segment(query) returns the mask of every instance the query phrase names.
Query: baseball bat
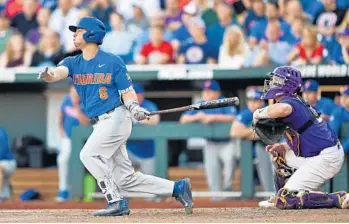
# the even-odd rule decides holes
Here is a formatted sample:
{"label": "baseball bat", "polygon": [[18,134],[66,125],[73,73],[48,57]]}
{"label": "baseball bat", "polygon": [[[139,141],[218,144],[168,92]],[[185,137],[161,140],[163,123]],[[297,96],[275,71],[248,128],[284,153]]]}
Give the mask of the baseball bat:
{"label": "baseball bat", "polygon": [[208,101],[203,102],[186,106],[168,109],[166,110],[162,110],[151,112],[150,115],[161,114],[171,113],[176,112],[182,112],[192,110],[197,110],[210,109],[224,107],[235,106],[239,104],[239,100],[238,97],[233,97],[231,98],[225,98],[216,100]]}

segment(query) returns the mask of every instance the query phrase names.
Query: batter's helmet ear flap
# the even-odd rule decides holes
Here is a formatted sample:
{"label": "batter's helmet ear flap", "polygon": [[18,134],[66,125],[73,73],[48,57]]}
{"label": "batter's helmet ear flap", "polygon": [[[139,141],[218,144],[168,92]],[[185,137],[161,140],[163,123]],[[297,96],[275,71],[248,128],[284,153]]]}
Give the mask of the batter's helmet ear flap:
{"label": "batter's helmet ear flap", "polygon": [[95,43],[99,45],[103,43],[103,39],[106,33],[106,29],[104,25],[101,21],[96,18],[92,17],[83,17],[76,26],[69,26],[69,29],[73,32],[75,32],[77,28],[85,29],[86,31],[83,36],[84,40],[89,43]]}
{"label": "batter's helmet ear flap", "polygon": [[103,39],[105,35],[105,32],[103,31],[88,31],[83,35],[83,39],[84,38],[86,42],[93,43],[98,43],[96,44],[101,45],[103,43]]}

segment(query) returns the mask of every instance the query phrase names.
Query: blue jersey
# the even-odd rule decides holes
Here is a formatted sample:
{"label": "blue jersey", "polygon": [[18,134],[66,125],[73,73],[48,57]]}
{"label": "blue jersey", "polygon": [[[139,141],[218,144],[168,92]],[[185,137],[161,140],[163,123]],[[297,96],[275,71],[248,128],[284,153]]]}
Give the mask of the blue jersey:
{"label": "blue jersey", "polygon": [[[140,158],[150,158],[155,156],[155,148],[154,141],[152,140],[139,140],[135,141],[128,141],[127,146],[128,151],[132,153],[134,155]],[[150,112],[157,111],[158,109],[157,105],[151,101],[144,99],[140,106],[146,109]]]}
{"label": "blue jersey", "polygon": [[128,91],[132,86],[132,82],[127,72],[126,66],[120,57],[103,51],[100,48],[97,54],[92,60],[85,60],[81,54],[65,58],[64,60],[60,62],[59,66],[64,66],[68,68],[69,72],[68,78],[70,76],[80,98],[84,111],[89,118],[95,117],[103,114],[121,105],[121,93]]}
{"label": "blue jersey", "polygon": [[332,114],[333,109],[337,108],[334,102],[334,101],[329,98],[323,97],[322,97],[317,101],[317,105],[316,103],[315,108],[319,110],[322,114],[329,116]]}
{"label": "blue jersey", "polygon": [[8,137],[6,131],[2,128],[0,128],[0,161],[3,160],[14,160],[14,157],[12,153],[10,152],[8,142]]}
{"label": "blue jersey", "polygon": [[251,111],[248,107],[246,107],[240,111],[236,119],[239,122],[243,124],[248,127],[252,126],[253,117],[253,113]]}
{"label": "blue jersey", "polygon": [[[304,157],[310,157],[318,155],[323,149],[334,146],[337,142],[338,139],[336,135],[329,126],[327,122],[316,119],[312,125],[306,129],[303,133],[299,135],[299,141],[294,145],[289,145],[295,152],[295,154]],[[311,113],[308,107],[298,99],[291,97],[285,97],[281,99],[280,103],[284,103],[289,104],[292,108],[292,113],[288,116],[282,119],[292,129],[296,131],[300,129],[307,121],[311,119]],[[286,138],[290,139],[290,135],[286,134]]]}
{"label": "blue jersey", "polygon": [[196,43],[192,40],[182,44],[180,48],[179,53],[185,56],[185,60],[187,64],[204,64],[206,63],[208,58],[215,58],[215,54],[214,51],[209,43],[209,42],[202,43],[200,44]]}
{"label": "blue jersey", "polygon": [[[329,121],[330,126],[335,133],[339,136],[342,123],[347,122],[349,122],[349,111],[347,110],[342,106],[335,108],[333,111]],[[347,152],[349,151],[349,137],[344,137],[341,142],[343,147],[344,151]]]}
{"label": "blue jersey", "polygon": [[79,125],[78,115],[78,113],[76,110],[73,105],[72,100],[69,94],[65,96],[61,104],[61,112],[63,116],[63,127],[65,135],[69,138],[71,138],[73,126],[74,127]]}

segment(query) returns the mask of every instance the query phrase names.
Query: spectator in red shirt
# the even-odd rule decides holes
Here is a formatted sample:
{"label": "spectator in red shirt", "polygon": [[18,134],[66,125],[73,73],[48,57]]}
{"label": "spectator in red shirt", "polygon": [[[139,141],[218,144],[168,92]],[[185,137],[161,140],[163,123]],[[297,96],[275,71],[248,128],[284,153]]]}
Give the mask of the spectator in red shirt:
{"label": "spectator in red shirt", "polygon": [[287,59],[288,64],[297,65],[314,64],[316,65],[321,64],[323,58],[323,54],[324,46],[317,40],[317,36],[316,29],[310,26],[308,26],[304,28],[301,42],[295,46],[295,47],[288,57],[288,61]]}
{"label": "spectator in red shirt", "polygon": [[172,62],[173,56],[173,49],[170,43],[163,40],[163,35],[164,31],[162,26],[152,26],[150,30],[150,42],[149,42],[142,46],[142,47],[139,58],[137,61],[138,64],[168,64]]}

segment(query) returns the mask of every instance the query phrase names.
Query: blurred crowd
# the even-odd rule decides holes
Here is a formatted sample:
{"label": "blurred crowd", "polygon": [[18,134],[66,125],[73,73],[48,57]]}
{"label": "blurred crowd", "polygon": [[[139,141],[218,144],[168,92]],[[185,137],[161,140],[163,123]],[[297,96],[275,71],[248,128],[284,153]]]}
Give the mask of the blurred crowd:
{"label": "blurred crowd", "polygon": [[101,47],[105,50],[120,56],[128,64],[200,64],[211,63],[228,66],[232,68],[285,65],[314,64],[349,64],[349,15],[348,11],[349,1],[341,0],[179,0],[0,0],[0,67],[35,66],[55,65],[65,56],[77,53],[73,43],[72,33],[68,30],[68,26],[76,23],[82,16],[95,16],[105,23],[108,31]]}

